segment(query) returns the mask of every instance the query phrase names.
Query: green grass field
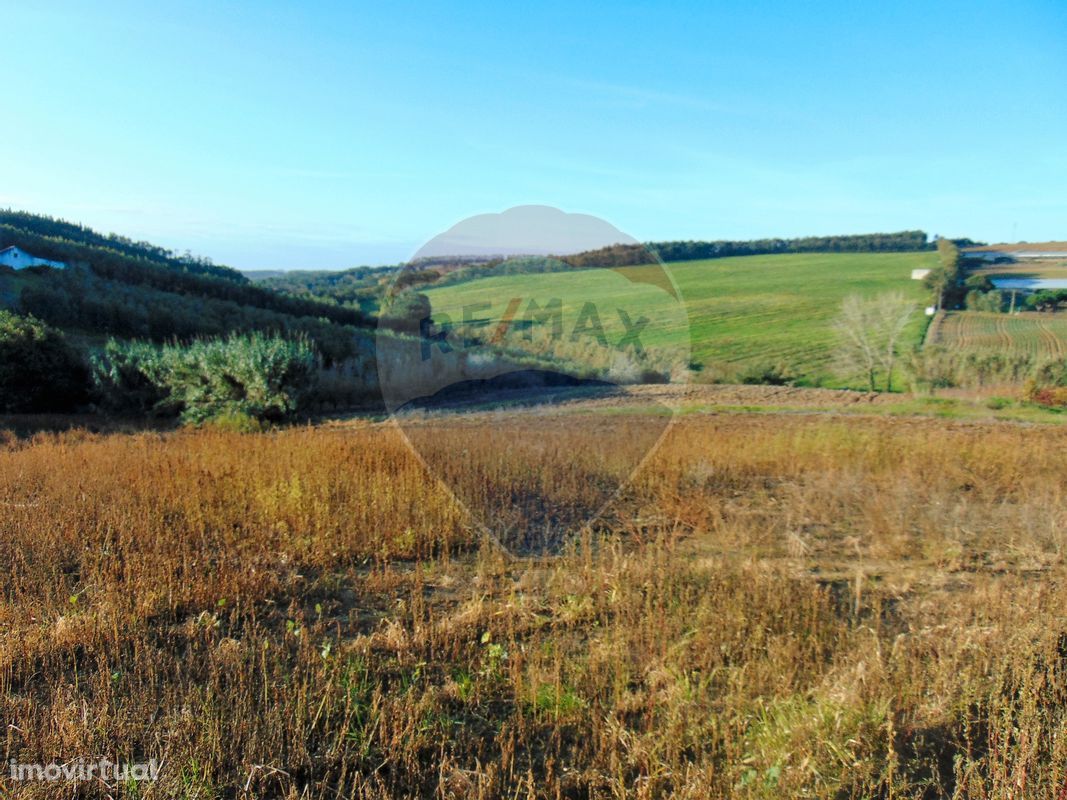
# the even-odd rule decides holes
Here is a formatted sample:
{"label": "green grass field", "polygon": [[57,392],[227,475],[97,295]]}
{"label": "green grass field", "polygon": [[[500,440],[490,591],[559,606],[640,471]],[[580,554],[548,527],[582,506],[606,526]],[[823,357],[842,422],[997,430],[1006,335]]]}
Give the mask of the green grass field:
{"label": "green grass field", "polygon": [[1043,358],[1063,358],[1067,353],[1067,315],[1030,312],[1011,315],[969,311],[947,313],[931,327],[928,344],[944,346],[956,351],[996,351],[1006,353],[1030,354]]}
{"label": "green grass field", "polygon": [[[692,360],[708,367],[724,364],[734,368],[761,361],[783,361],[812,384],[839,385],[830,368],[835,339],[831,326],[845,296],[856,293],[870,296],[898,290],[922,306],[929,297],[919,282],[910,279],[911,269],[932,267],[936,262],[936,253],[800,254],[740,257],[669,264],[688,313],[688,327],[680,316],[642,337],[646,345],[669,347],[683,342],[690,335]],[[575,314],[588,299],[603,307],[610,306],[614,297],[624,294],[632,308],[635,290],[648,294],[640,298],[643,315],[671,317],[672,300],[664,293],[628,282],[604,269],[544,275],[519,275],[488,278],[428,291],[435,313],[444,312],[458,320],[465,306],[490,302],[491,308],[478,313],[481,318],[498,320],[511,298],[556,296],[562,298],[565,315]],[[908,330],[908,343],[918,344],[926,323],[919,309]],[[603,324],[609,335],[622,331],[607,314]]]}

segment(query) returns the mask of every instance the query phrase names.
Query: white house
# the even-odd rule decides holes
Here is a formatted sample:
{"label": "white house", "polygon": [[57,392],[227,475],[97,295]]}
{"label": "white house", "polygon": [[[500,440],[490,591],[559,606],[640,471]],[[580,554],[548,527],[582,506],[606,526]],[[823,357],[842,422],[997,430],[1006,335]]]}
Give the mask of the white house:
{"label": "white house", "polygon": [[926,278],[932,270],[929,269],[913,269],[911,273],[911,280],[922,280]]}
{"label": "white house", "polygon": [[67,264],[34,256],[16,246],[9,246],[0,250],[0,265],[11,267],[16,270],[37,266],[45,266],[57,269],[65,269]]}

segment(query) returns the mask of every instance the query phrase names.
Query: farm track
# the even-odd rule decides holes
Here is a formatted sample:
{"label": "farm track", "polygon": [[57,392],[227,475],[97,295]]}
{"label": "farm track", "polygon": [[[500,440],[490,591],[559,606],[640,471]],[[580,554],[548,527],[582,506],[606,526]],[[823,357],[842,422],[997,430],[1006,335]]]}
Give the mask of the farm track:
{"label": "farm track", "polygon": [[927,330],[926,336],[922,346],[937,345],[940,341],[942,328],[944,323],[945,311],[938,311],[932,320]]}

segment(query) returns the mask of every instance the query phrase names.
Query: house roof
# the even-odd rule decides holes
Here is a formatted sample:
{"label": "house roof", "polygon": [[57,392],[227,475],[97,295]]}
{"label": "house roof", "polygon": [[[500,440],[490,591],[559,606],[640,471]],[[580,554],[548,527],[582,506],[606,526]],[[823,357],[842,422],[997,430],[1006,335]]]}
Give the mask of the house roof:
{"label": "house roof", "polygon": [[13,246],[3,247],[5,248],[0,248],[0,253],[9,252],[7,251],[18,249],[16,246],[12,245]]}

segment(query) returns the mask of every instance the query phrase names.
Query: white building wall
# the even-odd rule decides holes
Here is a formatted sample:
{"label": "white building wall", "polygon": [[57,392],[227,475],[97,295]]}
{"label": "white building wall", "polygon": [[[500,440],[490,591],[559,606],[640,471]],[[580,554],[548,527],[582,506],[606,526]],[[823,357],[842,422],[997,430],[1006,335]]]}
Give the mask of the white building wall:
{"label": "white building wall", "polygon": [[64,263],[36,257],[17,247],[11,247],[0,252],[0,265],[8,266],[17,270],[35,266],[46,266],[58,269],[63,269],[67,266]]}

